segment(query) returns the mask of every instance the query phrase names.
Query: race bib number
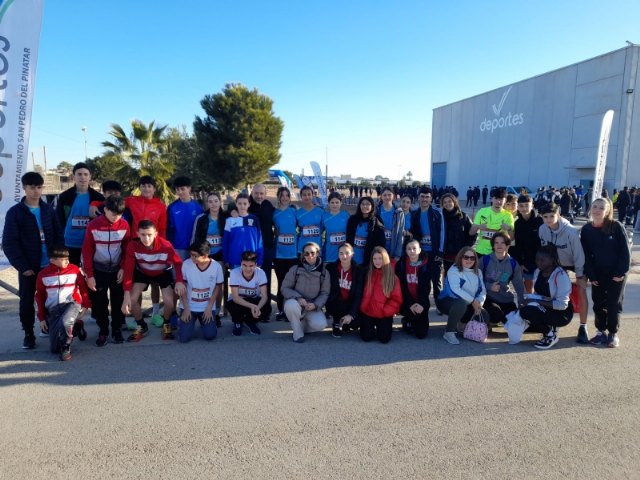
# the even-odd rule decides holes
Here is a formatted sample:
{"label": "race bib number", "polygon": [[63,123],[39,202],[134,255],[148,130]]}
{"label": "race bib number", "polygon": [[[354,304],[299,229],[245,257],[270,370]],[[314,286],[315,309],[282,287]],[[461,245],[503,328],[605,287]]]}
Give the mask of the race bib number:
{"label": "race bib number", "polygon": [[86,229],[87,224],[89,223],[90,219],[89,217],[81,216],[76,216],[71,218],[71,225],[72,229]]}
{"label": "race bib number", "polygon": [[294,235],[286,234],[280,234],[282,235],[278,235],[278,243],[281,245],[293,245],[295,242],[295,237]]}
{"label": "race bib number", "polygon": [[44,230],[40,229],[40,236],[41,244],[43,244],[44,245],[46,241],[45,238]]}
{"label": "race bib number", "polygon": [[305,237],[314,237],[319,236],[321,232],[319,226],[312,225],[308,226],[302,227],[302,236]]}
{"label": "race bib number", "polygon": [[493,237],[495,233],[494,231],[482,231],[482,238],[487,240],[491,240]]}
{"label": "race bib number", "polygon": [[359,237],[357,235],[354,239],[354,247],[359,248],[365,248],[367,243],[367,238],[365,237]]}
{"label": "race bib number", "polygon": [[423,235],[423,236],[420,243],[423,245],[431,246],[431,236],[429,235]]}
{"label": "race bib number", "polygon": [[241,297],[250,298],[257,297],[258,295],[258,290],[255,288],[242,287],[238,287],[238,293]]}
{"label": "race bib number", "polygon": [[331,245],[340,245],[346,242],[346,234],[344,233],[334,233],[329,236],[329,241]]}
{"label": "race bib number", "polygon": [[385,239],[387,240],[391,240],[391,230],[389,230],[385,229]]}
{"label": "race bib number", "polygon": [[204,289],[193,288],[191,294],[191,301],[196,302],[208,302],[210,298],[210,288]]}
{"label": "race bib number", "polygon": [[218,247],[222,245],[222,237],[219,235],[207,235],[207,242],[209,243],[210,247]]}

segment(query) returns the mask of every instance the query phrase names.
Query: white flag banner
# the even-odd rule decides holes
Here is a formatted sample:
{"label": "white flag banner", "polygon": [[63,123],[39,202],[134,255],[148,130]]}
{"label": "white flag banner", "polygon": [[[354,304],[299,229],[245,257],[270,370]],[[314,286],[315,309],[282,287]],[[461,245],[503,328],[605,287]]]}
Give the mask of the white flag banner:
{"label": "white flag banner", "polygon": [[614,110],[608,110],[605,114],[602,121],[595,174],[592,199],[601,198],[604,184],[605,171],[606,165],[609,140],[612,124],[614,114]]}
{"label": "white flag banner", "polygon": [[310,164],[312,168],[319,191],[323,207],[326,207],[328,203],[327,199],[327,195],[325,179],[323,175],[320,167],[318,163],[313,160]]}
{"label": "white flag banner", "polygon": [[[28,150],[38,48],[44,4],[44,0],[0,0],[0,232],[4,230],[5,217],[9,208],[19,202],[22,196],[21,176],[27,171],[28,161]],[[9,264],[0,244],[0,269],[5,267]]]}

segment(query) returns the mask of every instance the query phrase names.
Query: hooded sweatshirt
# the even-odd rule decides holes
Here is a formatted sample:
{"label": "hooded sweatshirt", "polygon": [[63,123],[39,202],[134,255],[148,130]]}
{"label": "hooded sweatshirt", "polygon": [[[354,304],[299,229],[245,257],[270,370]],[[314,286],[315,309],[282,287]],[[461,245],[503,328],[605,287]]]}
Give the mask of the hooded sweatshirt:
{"label": "hooded sweatshirt", "polygon": [[559,226],[557,230],[552,230],[544,223],[540,226],[538,232],[542,245],[554,245],[557,249],[560,265],[564,267],[574,267],[577,278],[584,276],[584,268],[585,258],[583,248],[579,236],[578,230],[573,227],[568,220],[559,216]]}

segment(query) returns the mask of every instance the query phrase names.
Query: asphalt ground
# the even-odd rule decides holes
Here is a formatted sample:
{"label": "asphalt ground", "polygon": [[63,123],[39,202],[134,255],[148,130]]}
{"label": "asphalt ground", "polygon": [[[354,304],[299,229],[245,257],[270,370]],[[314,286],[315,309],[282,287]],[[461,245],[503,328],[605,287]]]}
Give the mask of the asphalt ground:
{"label": "asphalt ground", "polygon": [[[188,344],[161,340],[160,328],[151,327],[151,334],[139,343],[96,347],[97,327],[89,322],[87,342],[73,341],[73,361],[61,362],[47,350],[47,338],[39,338],[36,350],[22,350],[17,297],[0,288],[0,404],[2,411],[0,443],[0,479],[203,478],[263,479],[334,478],[498,479],[507,478],[565,479],[640,479],[640,348],[640,274],[633,273],[627,286],[620,349],[576,345],[577,319],[560,331],[561,341],[549,351],[538,351],[532,346],[538,335],[528,333],[520,345],[508,345],[505,332],[498,329],[485,345],[466,341],[454,347],[441,340],[445,318],[432,311],[430,337],[420,341],[396,330],[389,345],[367,344],[351,334],[336,340],[328,331],[310,335],[304,344],[293,344],[287,322],[261,324],[263,335],[232,337],[230,320],[226,319],[217,339],[209,343],[197,338]],[[588,316],[593,334],[593,316]]]}

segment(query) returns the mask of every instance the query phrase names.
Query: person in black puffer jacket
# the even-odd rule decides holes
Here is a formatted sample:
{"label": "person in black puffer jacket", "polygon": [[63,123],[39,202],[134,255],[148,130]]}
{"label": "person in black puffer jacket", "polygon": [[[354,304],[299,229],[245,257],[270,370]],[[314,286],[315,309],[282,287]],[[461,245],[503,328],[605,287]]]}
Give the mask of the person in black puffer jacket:
{"label": "person in black puffer jacket", "polygon": [[515,244],[510,246],[509,253],[523,269],[523,276],[526,293],[533,293],[533,275],[536,268],[535,258],[537,252],[541,245],[541,242],[538,231],[540,226],[544,223],[542,217],[534,210],[532,198],[528,195],[520,195],[518,199],[518,209],[517,220],[514,227],[514,236]]}

